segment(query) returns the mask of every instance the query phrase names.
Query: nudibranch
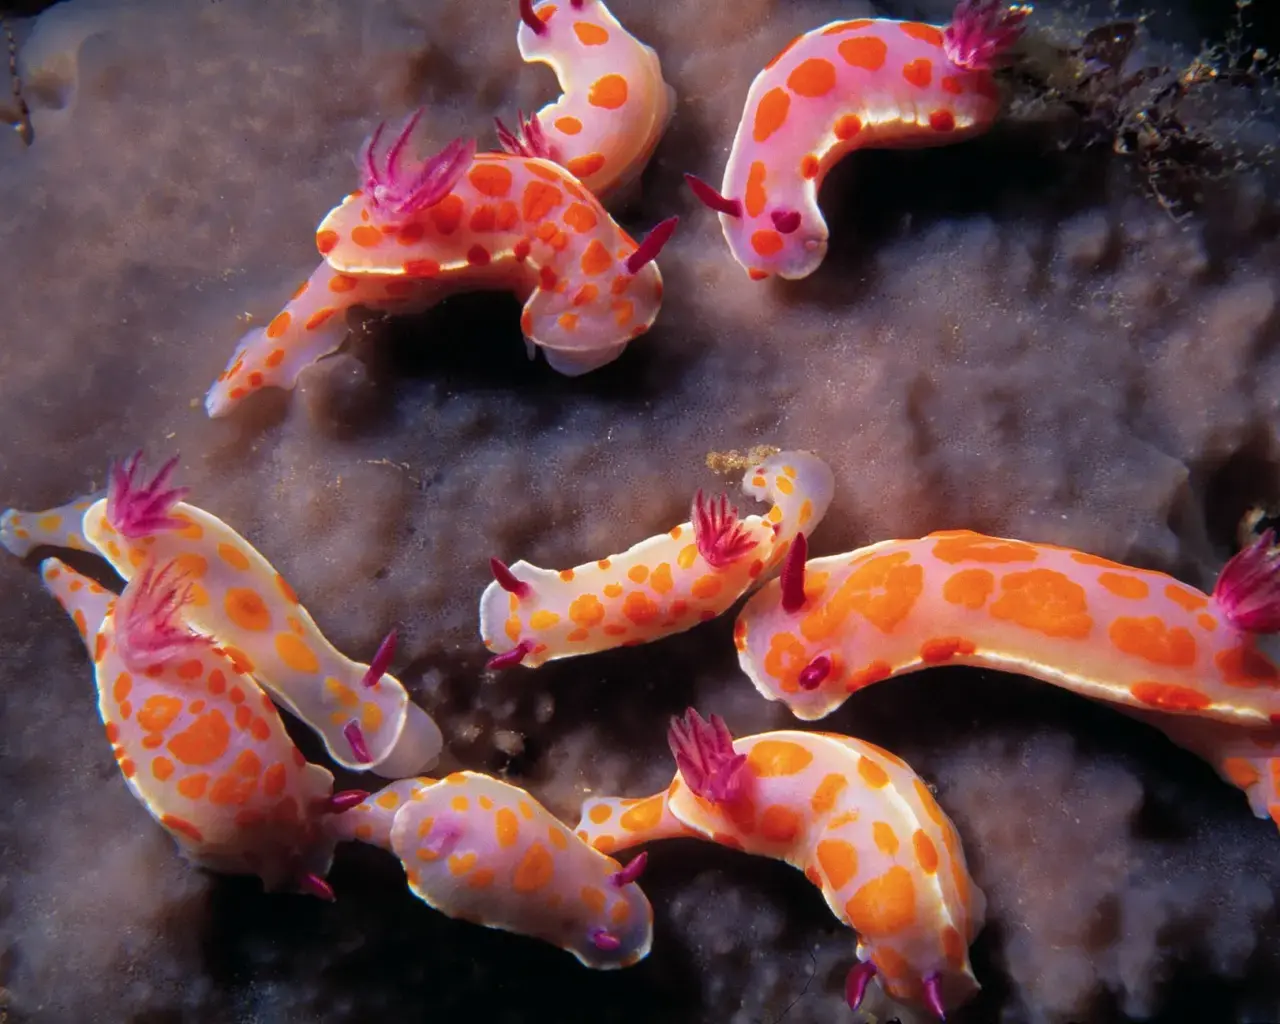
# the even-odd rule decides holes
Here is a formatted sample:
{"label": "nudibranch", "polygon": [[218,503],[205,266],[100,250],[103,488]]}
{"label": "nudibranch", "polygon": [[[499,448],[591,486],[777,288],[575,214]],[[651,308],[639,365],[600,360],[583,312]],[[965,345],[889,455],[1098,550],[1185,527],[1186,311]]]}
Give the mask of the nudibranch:
{"label": "nudibranch", "polygon": [[100,714],[118,766],[129,788],[156,821],[172,836],[186,860],[218,873],[259,875],[268,891],[288,889],[330,899],[334,898],[326,879],[337,839],[324,826],[326,816],[348,809],[366,795],[362,790],[334,794],[332,774],[307,760],[289,738],[272,701],[227,653],[183,625],[182,613],[193,591],[174,564],[145,563],[118,598],[52,557],[40,563],[44,584],[74,621],[94,663]]}
{"label": "nudibranch", "polygon": [[758,500],[773,502],[768,513],[740,519],[726,496],[707,501],[700,490],[693,503],[692,520],[641,542],[619,554],[560,571],[543,569],[522,560],[508,566],[495,558],[490,561],[496,579],[483,592],[480,603],[480,632],[485,645],[496,654],[489,667],[499,668],[517,664],[535,668],[547,661],[652,641],[690,628],[720,615],[783,560],[800,530],[812,530],[825,514],[834,492],[834,477],[825,462],[806,451],[777,452],[745,474],[743,492]]}
{"label": "nudibranch", "polygon": [[1001,97],[990,70],[1019,37],[1029,6],[1006,7],[1003,0],[961,0],[948,27],[878,18],[836,21],[799,36],[770,61],[752,83],[726,168],[721,192],[691,175],[686,175],[698,199],[718,213],[731,253],[753,279],[807,277],[823,262],[830,234],[816,199],[826,173],[852,150],[863,148],[916,148],[949,144],[987,131],[998,113]]}
{"label": "nudibranch", "polygon": [[[108,493],[85,508],[80,527],[81,548],[101,553],[126,581],[147,562],[174,563],[190,585],[190,599],[182,606],[182,622],[214,640],[240,671],[255,678],[288,710],[319,732],[331,757],[345,768],[399,778],[415,774],[435,764],[443,743],[440,730],[424,710],[410,700],[402,684],[386,670],[394,651],[394,634],[386,639],[370,666],[355,662],[337,651],[323,635],[289,584],[247,540],[217,517],[183,501],[187,490],[170,486],[176,457],[149,480],[142,477],[139,453],[112,469]],[[63,545],[74,524],[63,512],[56,527],[42,534],[55,512],[22,513],[10,510],[3,515],[0,540],[18,554],[44,535]]]}
{"label": "nudibranch", "polygon": [[970,877],[958,832],[917,774],[898,757],[868,742],[832,733],[773,731],[734,740],[723,720],[713,714],[708,722],[690,708],[683,721],[673,718],[669,739],[678,771],[667,791],[643,799],[591,798],[584,802],[577,837],[600,851],[616,852],[658,839],[694,836],[755,855],[779,859],[799,869],[820,889],[834,915],[858,933],[857,960],[846,981],[847,1001],[856,1009],[873,977],[896,999],[924,1004],[939,1018],[978,991],[967,950],[985,921],[985,895]]}
{"label": "nudibranch", "polygon": [[[891,677],[936,665],[963,664],[1022,674],[1136,711],[1164,713],[1158,717],[1142,716],[1194,751],[1197,744],[1183,739],[1199,725],[1241,730],[1241,744],[1265,759],[1265,743],[1280,723],[1280,671],[1259,647],[1258,635],[1280,630],[1280,555],[1269,532],[1235,555],[1224,567],[1210,595],[1159,572],[1133,568],[1081,551],[957,530],[937,532],[920,539],[884,541],[853,552],[785,566],[781,577],[758,592],[745,604],[734,629],[740,664],[762,695],[783,702],[801,720],[822,719],[862,688]],[[1242,756],[1230,751],[1219,757],[1208,755],[1228,779],[1253,781],[1253,768],[1222,762]],[[1255,811],[1276,806],[1274,782],[1270,797],[1249,795]],[[1187,725],[1162,724],[1172,716],[1190,719]],[[1209,729],[1205,736],[1234,736],[1233,732]]]}
{"label": "nudibranch", "polygon": [[634,180],[645,167],[671,119],[675,92],[664,80],[656,51],[629,34],[601,0],[582,0],[534,5],[534,0],[520,0],[521,24],[516,35],[520,54],[526,62],[542,62],[553,68],[563,94],[512,133],[499,123],[499,136],[504,149],[527,156],[542,156],[561,164],[602,201]]}
{"label": "nudibranch", "polygon": [[649,954],[654,916],[649,901],[636,882],[645,864],[643,853],[625,866],[581,840],[524,790],[483,774],[465,771],[439,779],[407,779],[390,785],[329,822],[335,839],[363,841],[392,851],[402,862],[412,891],[430,906],[452,918],[536,938],[565,949],[590,969],[614,969],[632,966]]}
{"label": "nudibranch", "polygon": [[512,290],[525,301],[520,323],[531,357],[539,347],[554,370],[569,376],[584,374],[617,359],[629,343],[649,330],[661,307],[662,281],[655,259],[675,229],[677,217],[660,222],[638,245],[568,170],[549,160],[501,152],[476,154],[473,143],[456,140],[425,162],[412,164],[405,150],[422,110],[409,117],[381,159],[377,153],[385,123],[367,140],[361,156],[364,184],[325,217],[315,237],[325,261],[270,324],[247,333],[204,401],[210,417],[223,415],[250,393],[268,386],[292,389],[302,369],[340,347],[346,335],[345,311],[355,305],[405,312],[426,309],[447,295],[476,290]]}

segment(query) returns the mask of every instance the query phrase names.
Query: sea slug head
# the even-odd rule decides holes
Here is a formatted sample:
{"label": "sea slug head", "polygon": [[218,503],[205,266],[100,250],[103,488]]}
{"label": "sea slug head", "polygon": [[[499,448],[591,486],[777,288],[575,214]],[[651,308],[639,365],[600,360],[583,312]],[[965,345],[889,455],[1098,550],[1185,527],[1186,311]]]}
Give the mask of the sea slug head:
{"label": "sea slug head", "polygon": [[950,23],[943,33],[944,49],[949,60],[958,67],[968,70],[989,70],[999,65],[1021,36],[1025,21],[1032,11],[1031,4],[1008,5],[1001,0],[960,0]]}
{"label": "sea slug head", "polygon": [[[569,376],[584,374],[618,358],[628,343],[648,331],[660,311],[664,285],[655,259],[673,234],[679,218],[672,217],[656,225],[638,245],[624,236],[624,243],[613,252],[598,238],[591,239],[582,255],[567,288],[549,268],[544,268],[539,286],[535,289],[522,314],[521,325],[527,339],[539,346],[554,369]],[[601,209],[592,216],[607,217]]]}

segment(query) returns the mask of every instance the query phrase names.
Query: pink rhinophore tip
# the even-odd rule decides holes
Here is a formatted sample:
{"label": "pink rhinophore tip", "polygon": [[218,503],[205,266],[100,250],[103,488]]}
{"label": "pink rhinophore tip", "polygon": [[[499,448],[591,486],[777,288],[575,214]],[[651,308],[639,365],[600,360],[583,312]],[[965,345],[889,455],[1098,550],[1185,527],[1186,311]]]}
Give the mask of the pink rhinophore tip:
{"label": "pink rhinophore tip", "polygon": [[529,640],[523,640],[509,651],[494,656],[487,661],[486,668],[490,670],[498,670],[520,664],[527,655],[532,651],[534,644]]}
{"label": "pink rhinophore tip", "polygon": [[683,720],[672,717],[668,735],[668,741],[680,774],[693,793],[714,803],[732,802],[740,795],[743,783],[742,769],[748,758],[734,751],[732,735],[721,717],[713,713],[708,720],[702,719],[695,709],[689,707]]}
{"label": "pink rhinophore tip", "polygon": [[321,809],[323,813],[341,814],[355,807],[369,797],[369,791],[354,789],[350,789],[334,793],[324,801]]}
{"label": "pink rhinophore tip", "polygon": [[940,975],[935,973],[924,979],[924,1000],[927,1007],[940,1021],[946,1021],[945,1008],[941,994]]}
{"label": "pink rhinophore tip", "polygon": [[807,559],[807,540],[804,532],[798,532],[793,540],[783,564],[780,576],[781,598],[781,606],[786,613],[794,613],[800,610],[805,602],[804,578],[805,574],[805,563]]}
{"label": "pink rhinophore tip", "polygon": [[182,501],[189,491],[183,487],[169,488],[168,484],[180,458],[176,455],[166,462],[148,483],[141,473],[142,451],[136,451],[121,464],[113,464],[110,470],[106,514],[107,522],[126,538],[135,539],[162,530],[180,529],[186,524],[170,514],[173,506]]}
{"label": "pink rhinophore tip", "polygon": [[969,70],[988,70],[996,66],[1009,49],[1017,42],[1024,28],[1024,23],[1032,9],[1030,5],[1018,4],[1009,7],[1001,0],[959,0],[951,22],[943,32],[944,49],[949,60],[957,66]]}
{"label": "pink rhinophore tip", "polygon": [[697,550],[707,563],[715,568],[724,568],[741,558],[755,547],[755,542],[739,518],[737,508],[729,505],[727,495],[722,495],[708,503],[699,489],[694,498],[691,516]]}
{"label": "pink rhinophore tip", "polygon": [[325,879],[314,873],[306,873],[299,878],[298,887],[303,892],[328,902],[335,902],[336,898],[333,888]]}
{"label": "pink rhinophore tip", "polygon": [[817,689],[830,674],[832,667],[831,658],[825,655],[819,655],[810,661],[800,673],[798,677],[798,684],[802,690],[811,691]]}
{"label": "pink rhinophore tip", "polygon": [[534,11],[534,0],[520,0],[519,6],[521,19],[535,34],[542,35],[548,30],[546,25]]}
{"label": "pink rhinophore tip", "polygon": [[610,883],[616,887],[620,888],[628,884],[634,883],[642,874],[647,864],[647,852],[641,852],[619,871],[612,874],[609,879]]}
{"label": "pink rhinophore tip", "polygon": [[394,656],[397,640],[397,631],[392,629],[382,641],[362,679],[362,687],[367,688],[372,688],[376,686],[386,672]]}
{"label": "pink rhinophore tip", "polygon": [[474,139],[458,138],[441,149],[437,154],[406,169],[400,165],[409,139],[423,112],[421,108],[407,119],[387,151],[381,167],[378,163],[375,152],[387,123],[380,123],[363,146],[358,161],[362,170],[363,188],[374,208],[396,216],[406,216],[436,205],[451,192],[474,159],[476,147]]}
{"label": "pink rhinophore tip", "polygon": [[182,609],[192,601],[192,585],[173,561],[156,571],[154,564],[148,562],[126,587],[117,602],[114,614],[117,649],[126,666],[134,671],[143,671],[198,648],[207,647],[211,642],[208,638],[192,632],[182,617]]}
{"label": "pink rhinophore tip", "polygon": [[743,214],[743,206],[741,200],[724,196],[712,186],[691,173],[686,172],[684,177],[697,199],[711,210],[731,217],[740,218]]}
{"label": "pink rhinophore tip", "polygon": [[1238,629],[1253,633],[1280,633],[1280,552],[1273,530],[1267,530],[1247,547],[1235,554],[1222,569],[1213,592],[1213,599],[1229,622]]}
{"label": "pink rhinophore tip", "polygon": [[621,948],[621,940],[611,933],[601,928],[594,928],[589,934],[590,941],[597,949],[607,952],[612,952]]}
{"label": "pink rhinophore tip", "polygon": [[870,982],[877,972],[875,965],[869,961],[864,961],[855,964],[848,972],[845,985],[845,995],[846,1001],[851,1010],[857,1011],[865,996],[866,990]]}
{"label": "pink rhinophore tip", "polygon": [[672,236],[679,222],[679,217],[673,216],[662,221],[653,228],[640,243],[637,249],[628,256],[624,264],[627,273],[635,275],[647,264],[655,259]]}
{"label": "pink rhinophore tip", "polygon": [[354,758],[358,763],[365,764],[371,763],[372,761],[363,732],[357,721],[352,720],[343,727],[343,734],[351,748]]}
{"label": "pink rhinophore tip", "polygon": [[495,557],[490,557],[490,566],[492,574],[502,589],[514,595],[518,598],[525,598],[531,591],[531,585],[524,581],[519,580],[505,563]]}

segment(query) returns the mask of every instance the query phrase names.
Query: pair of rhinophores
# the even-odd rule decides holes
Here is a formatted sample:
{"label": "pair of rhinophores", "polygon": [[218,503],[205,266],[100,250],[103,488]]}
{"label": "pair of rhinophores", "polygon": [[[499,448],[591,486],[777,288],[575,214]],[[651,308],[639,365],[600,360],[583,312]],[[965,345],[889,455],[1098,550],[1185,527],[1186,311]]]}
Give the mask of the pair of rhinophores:
{"label": "pair of rhinophores", "polygon": [[[850,736],[786,730],[735,739],[721,719],[691,710],[669,730],[676,776],[664,792],[640,798],[591,798],[571,831],[521,788],[470,771],[426,779],[443,745],[438,728],[390,673],[394,635],[367,665],[348,660],[324,638],[290,586],[246,540],[170,486],[172,463],[147,480],[136,457],[112,471],[109,491],[44,513],[5,513],[0,539],[19,556],[42,544],[98,550],[128,582],[118,597],[51,558],[40,566],[46,586],[72,615],[93,661],[107,736],[128,786],[196,864],[331,898],[325,877],[338,841],[369,841],[396,854],[416,895],[448,915],[552,941],[592,968],[628,967],[649,952],[653,911],[637,884],[646,855],[621,863],[613,855],[659,838],[694,837],[786,861],[801,869],[859,938],[846,996],[855,1008],[870,981],[941,1016],[976,991],[967,948],[982,926],[985,899],[968,874],[958,833],[920,778],[896,756]],[[1213,593],[1067,549],[952,531],[808,561],[808,538],[831,504],[835,482],[820,458],[797,451],[774,453],[749,467],[742,486],[770,510],[741,519],[725,498],[695,497],[690,520],[617,554],[558,571],[492,559],[493,580],[480,599],[480,631],[495,670],[655,640],[722,614],[753,588],[733,631],[741,665],[761,693],[813,721],[874,682],[942,662],[1022,672],[1118,705],[1205,757],[1247,795],[1255,813],[1280,821],[1280,674],[1256,645],[1256,634],[1280,629],[1279,556],[1265,535],[1228,563]],[[639,174],[665,128],[673,101],[653,51],[628,35],[600,2],[572,0],[566,5],[521,3],[520,53],[555,68],[565,95],[500,138],[504,152],[478,155],[461,141],[410,169],[406,151],[416,115],[384,150],[380,128],[362,152],[363,188],[326,217],[316,236],[324,262],[267,328],[249,333],[206,401],[217,416],[261,386],[291,386],[302,368],[341,345],[349,307],[419,309],[460,288],[510,287],[526,299],[523,333],[561,373],[583,373],[611,361],[657,317],[662,282],[653,260],[675,224],[668,220],[637,246],[598,201]],[[860,145],[939,145],[985,129],[999,106],[989,67],[1016,37],[1027,11],[965,0],[947,28],[881,19],[835,22],[795,39],[754,82],[720,192],[691,177],[695,194],[719,212],[730,250],[753,278],[806,276],[822,261],[827,235],[815,197],[829,166]],[[376,792],[334,791],[331,773],[306,761],[282,729],[277,703],[313,727],[339,765],[400,780]]]}

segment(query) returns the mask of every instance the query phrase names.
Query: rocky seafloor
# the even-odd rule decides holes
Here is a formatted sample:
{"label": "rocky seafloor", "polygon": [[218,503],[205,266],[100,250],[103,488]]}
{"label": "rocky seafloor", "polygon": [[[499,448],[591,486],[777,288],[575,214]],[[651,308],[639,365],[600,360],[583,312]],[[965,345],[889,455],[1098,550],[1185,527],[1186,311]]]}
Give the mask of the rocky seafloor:
{"label": "rocky seafloor", "polygon": [[[650,793],[671,778],[665,723],[689,704],[724,715],[738,734],[789,726],[784,708],[761,700],[736,666],[729,616],[660,643],[526,670],[486,674],[475,612],[491,555],[560,567],[619,550],[684,518],[694,489],[717,485],[706,454],[764,444],[814,449],[834,466],[837,500],[810,543],[816,555],[951,526],[1068,545],[1210,585],[1245,511],[1280,499],[1280,191],[1268,165],[1277,127],[1266,87],[1243,74],[1192,97],[1179,123],[1203,128],[1208,148],[1115,145],[1141,118],[1050,74],[1009,76],[1015,98],[1004,121],[982,139],[937,151],[861,153],[835,170],[822,193],[834,240],[825,265],[802,283],[750,283],[681,181],[687,169],[717,182],[751,77],[791,37],[824,21],[869,13],[947,20],[949,3],[801,0],[614,0],[619,20],[657,49],[679,98],[671,127],[622,220],[636,234],[674,212],[685,219],[661,259],[667,294],[658,325],[613,365],[573,380],[525,359],[513,298],[461,296],[418,318],[359,324],[345,352],[310,369],[295,394],[264,393],[225,421],[209,422],[199,401],[250,320],[263,322],[316,263],[313,227],[353,182],[352,154],[374,123],[425,103],[425,136],[440,142],[551,98],[552,74],[518,60],[514,0],[73,0],[11,23],[35,141],[0,134],[0,506],[45,507],[102,486],[109,462],[143,446],[155,459],[177,452],[193,500],[239,528],[283,571],[336,645],[366,661],[388,628],[401,631],[395,671],[446,732],[446,765],[504,773],[569,820],[587,792]],[[23,1022],[620,1022],[794,1024],[852,1019],[840,993],[854,943],[798,871],[690,841],[654,847],[645,885],[657,913],[653,955],[627,972],[591,973],[557,949],[443,918],[410,896],[397,863],[374,849],[343,848],[332,876],[338,903],[263,893],[257,880],[213,877],[189,868],[127,790],[103,740],[84,648],[28,561],[0,562],[0,1022]],[[1280,836],[1204,764],[1112,710],[1028,679],[941,668],[870,689],[823,723],[895,750],[936,787],[989,899],[989,922],[972,949],[982,992],[955,1022],[1280,1020]],[[1174,9],[1145,25],[1133,60],[1184,69],[1197,49],[1203,11]],[[1044,2],[1032,20],[1043,59],[1116,13]],[[873,994],[860,1017],[917,1019]]]}

